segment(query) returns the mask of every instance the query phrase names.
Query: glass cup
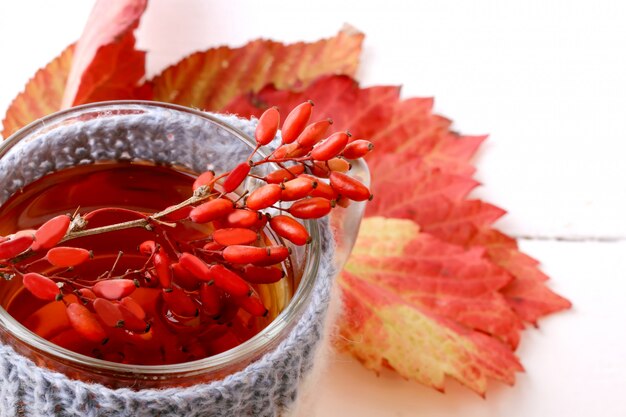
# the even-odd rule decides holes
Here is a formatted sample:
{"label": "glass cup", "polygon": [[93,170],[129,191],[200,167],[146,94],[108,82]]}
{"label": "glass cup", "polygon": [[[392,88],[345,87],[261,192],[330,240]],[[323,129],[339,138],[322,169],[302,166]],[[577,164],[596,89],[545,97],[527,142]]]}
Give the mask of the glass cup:
{"label": "glass cup", "polygon": [[[57,113],[37,121],[19,131],[0,145],[0,205],[23,187],[47,174],[77,165],[122,161],[139,161],[169,166],[195,174],[211,169],[219,173],[228,171],[248,156],[255,147],[253,138],[255,123],[232,116],[210,114],[174,105],[152,102],[120,101],[86,105]],[[249,340],[226,352],[200,360],[172,365],[144,366],[115,363],[89,357],[64,349],[32,333],[12,317],[4,308],[0,308],[0,341],[40,367],[61,373],[72,379],[101,384],[112,389],[122,388],[143,389],[188,386],[219,381],[238,372],[244,371],[269,354],[297,331],[307,331],[306,320],[318,320],[308,309],[312,302],[319,302],[320,280],[329,278],[322,275],[334,275],[344,264],[354,244],[364,209],[364,203],[353,203],[347,208],[334,209],[329,220],[305,221],[305,225],[313,239],[313,243],[302,247],[293,246],[290,263],[294,273],[287,292],[283,292],[289,295],[277,317],[259,333]],[[368,185],[370,175],[363,160],[352,161],[350,174]],[[258,167],[256,174],[261,176],[277,167],[266,164]],[[5,299],[12,285],[0,285],[0,300]],[[251,190],[260,185],[262,181],[249,179],[244,188]],[[304,374],[313,364],[299,363],[299,374]],[[325,315],[328,300],[324,298],[318,312],[321,316]],[[319,323],[311,323],[311,331],[319,333]],[[262,151],[254,155],[257,159],[265,156]],[[319,341],[321,335],[315,335],[312,340]],[[318,268],[325,262],[323,274]],[[328,239],[330,229],[334,239]],[[312,361],[311,354],[304,361]]]}

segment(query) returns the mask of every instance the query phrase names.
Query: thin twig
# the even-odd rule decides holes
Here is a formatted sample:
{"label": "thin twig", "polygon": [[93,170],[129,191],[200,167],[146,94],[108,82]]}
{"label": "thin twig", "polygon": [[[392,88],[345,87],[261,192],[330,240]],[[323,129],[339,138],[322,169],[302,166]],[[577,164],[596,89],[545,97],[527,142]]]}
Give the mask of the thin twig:
{"label": "thin twig", "polygon": [[[149,227],[151,223],[170,214],[182,208],[205,200],[211,197],[213,194],[208,191],[208,188],[201,188],[196,191],[192,197],[176,205],[170,207],[160,212],[154,214],[144,219],[133,220],[116,224],[99,227],[91,229],[75,231],[70,231],[61,241],[61,243],[70,240],[104,233],[128,229],[131,228],[144,228]],[[197,192],[202,189],[204,191]]]}

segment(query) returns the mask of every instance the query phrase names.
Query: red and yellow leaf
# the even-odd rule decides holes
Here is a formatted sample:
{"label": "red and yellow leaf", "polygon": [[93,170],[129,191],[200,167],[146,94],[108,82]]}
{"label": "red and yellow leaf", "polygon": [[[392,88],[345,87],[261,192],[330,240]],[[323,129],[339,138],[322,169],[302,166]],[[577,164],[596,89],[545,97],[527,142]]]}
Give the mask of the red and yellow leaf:
{"label": "red and yellow leaf", "polygon": [[24,91],[18,94],[10,105],[2,122],[3,126],[2,135],[5,139],[24,126],[44,116],[60,110],[65,87],[72,63],[74,45],[70,45],[57,57],[37,72],[34,76],[26,85]]}
{"label": "red and yellow leaf", "polygon": [[86,103],[107,100],[137,98],[137,88],[145,73],[145,52],[135,50],[135,38],[133,33],[147,5],[147,0],[127,0],[111,2],[104,0],[98,0],[94,7],[79,41],[76,46],[74,59],[67,83],[62,103],[63,108]]}
{"label": "red and yellow leaf", "polygon": [[38,72],[27,84],[24,91],[15,98],[7,110],[3,123],[2,137],[6,138],[19,129],[31,122],[66,107],[92,102],[117,99],[150,98],[150,92],[145,86],[139,89],[138,84],[145,74],[145,52],[134,50],[135,40],[133,33],[146,6],[148,0],[123,0],[112,2],[101,0],[95,4],[84,31],[78,43],[70,46]]}
{"label": "red and yellow leaf", "polygon": [[318,77],[327,73],[355,75],[364,35],[350,28],[341,31],[335,37],[312,43],[297,43],[289,45],[267,40],[255,40],[239,48],[221,47],[193,54],[165,70],[151,82],[154,92],[154,100],[168,102],[208,110],[220,110],[234,98],[242,94],[256,92],[267,84],[273,84],[280,88],[291,88],[297,86],[305,86]]}
{"label": "red and yellow leaf", "polygon": [[339,281],[345,303],[344,316],[340,322],[340,347],[350,352],[370,369],[379,370],[384,366],[392,367],[403,376],[443,390],[445,375],[451,376],[481,394],[485,392],[487,379],[494,378],[510,384],[514,383],[514,373],[523,369],[507,345],[516,345],[521,324],[499,292],[510,280],[510,276],[489,262],[479,249],[468,250],[448,244],[419,231],[419,227],[413,221],[371,217],[364,220],[355,248]]}

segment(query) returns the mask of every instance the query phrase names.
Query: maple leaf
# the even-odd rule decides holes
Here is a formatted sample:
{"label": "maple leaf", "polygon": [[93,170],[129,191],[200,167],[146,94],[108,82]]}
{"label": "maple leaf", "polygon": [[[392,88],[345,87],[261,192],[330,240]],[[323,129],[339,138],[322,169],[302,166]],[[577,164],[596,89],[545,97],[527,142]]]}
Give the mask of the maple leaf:
{"label": "maple leaf", "polygon": [[24,91],[18,94],[11,103],[2,122],[3,126],[2,137],[7,138],[22,127],[48,114],[55,112],[60,109],[67,79],[71,66],[74,49],[74,45],[70,45],[63,52],[35,74],[26,85]]}
{"label": "maple leaf", "polygon": [[67,83],[62,103],[63,108],[86,103],[114,99],[127,99],[136,98],[137,87],[145,72],[145,52],[135,50],[135,38],[133,33],[147,5],[147,0],[128,0],[111,2],[104,0],[100,0],[95,3],[82,35],[76,46],[74,59]]}
{"label": "maple leaf", "polygon": [[[464,176],[444,173],[440,168],[428,168],[425,164],[421,164],[418,158],[411,160],[398,153],[379,153],[369,160],[368,165],[374,179],[371,188],[372,193],[377,197],[366,206],[367,215],[379,214],[387,217],[406,218],[416,218],[416,211],[429,210],[429,207],[436,207],[441,205],[441,201],[459,201],[465,198],[479,183],[471,178]],[[404,193],[397,192],[399,185],[403,187]]]}
{"label": "maple leaf", "polygon": [[57,57],[37,72],[24,89],[11,103],[4,118],[2,135],[5,139],[22,127],[33,121],[64,108],[84,103],[117,99],[150,98],[150,93],[146,89],[137,87],[138,82],[145,74],[145,53],[134,49],[135,39],[133,33],[146,6],[148,0],[123,0],[112,2],[101,0],[95,4],[84,31],[78,43],[68,47]]}
{"label": "maple leaf", "polygon": [[513,385],[515,379],[514,372],[522,370],[521,366],[507,345],[498,340],[498,336],[512,338],[506,342],[516,344],[520,324],[499,291],[510,282],[510,276],[489,262],[479,248],[467,251],[455,245],[450,245],[420,231],[417,224],[409,220],[387,219],[380,217],[371,217],[364,220],[353,252],[339,280],[345,304],[345,317],[340,323],[340,347],[350,352],[369,368],[377,371],[386,366],[393,368],[403,376],[443,390],[446,374],[481,394],[485,393],[487,378],[494,378]]}
{"label": "maple leaf", "polygon": [[486,136],[462,136],[449,131],[451,121],[432,113],[433,100],[429,98],[414,98],[400,101],[400,89],[396,87],[380,87],[360,88],[357,82],[347,76],[330,76],[319,77],[306,88],[295,90],[281,90],[273,85],[268,85],[255,94],[245,94],[235,98],[221,110],[241,115],[245,117],[254,116],[258,117],[268,106],[277,106],[282,114],[286,114],[295,106],[305,100],[310,99],[315,103],[315,118],[319,119],[332,117],[334,121],[333,129],[349,129],[353,136],[370,140],[376,145],[376,151],[368,159],[391,152],[400,154],[404,160],[415,162],[417,160],[431,168],[439,168],[449,174],[470,175],[476,170],[469,160],[484,140]]}
{"label": "maple leaf", "polygon": [[513,245],[503,251],[497,240],[487,238],[495,233],[491,225],[506,212],[486,202],[466,200],[467,193],[478,184],[470,177],[475,170],[470,159],[486,137],[460,135],[450,130],[451,124],[449,119],[433,114],[433,100],[429,98],[413,98],[401,101],[399,88],[383,86],[360,88],[357,82],[346,76],[326,76],[318,79],[305,88],[294,90],[280,90],[273,86],[267,86],[255,94],[246,94],[234,99],[224,110],[245,116],[259,116],[270,104],[278,107],[282,114],[286,114],[299,103],[307,99],[315,101],[315,119],[331,117],[335,120],[334,129],[349,127],[354,137],[370,139],[376,148],[367,158],[372,175],[372,188],[375,198],[368,206],[366,214],[411,219],[416,221],[423,230],[445,241],[467,247],[485,247],[490,260],[511,274],[518,282],[512,282],[508,289],[510,295],[507,299],[524,320],[534,324],[540,316],[571,307],[569,301],[555,294],[532,277],[542,276],[537,263],[533,263]]}
{"label": "maple leaf", "polygon": [[[429,98],[400,99],[398,87],[360,88],[354,80],[344,76],[326,76],[314,81],[309,87],[293,90],[282,90],[269,85],[255,94],[241,95],[224,109],[245,116],[259,116],[271,103],[285,114],[305,99],[313,99],[315,120],[333,116],[335,128],[348,126],[354,137],[370,139],[376,148],[367,158],[372,175],[373,201],[368,204],[365,216],[386,216],[389,223],[377,219],[371,227],[371,217],[365,219],[351,259],[340,281],[346,309],[339,321],[342,337],[337,342],[373,370],[387,364],[404,376],[441,389],[444,375],[450,375],[480,393],[484,392],[485,378],[492,377],[512,384],[514,371],[521,369],[512,352],[518,345],[523,322],[534,323],[544,315],[571,307],[569,301],[552,292],[545,284],[546,276],[539,270],[537,262],[519,251],[516,241],[492,228],[492,224],[506,212],[487,202],[467,199],[470,191],[479,184],[470,176],[476,171],[470,160],[486,136],[461,136],[451,130],[451,121],[432,112],[433,100]],[[449,275],[459,265],[477,268],[474,276],[456,274],[452,292],[434,291],[434,282],[450,284]],[[374,241],[396,246],[396,252],[390,252],[390,247],[373,249]],[[471,284],[484,286],[485,293],[472,292]],[[441,254],[442,258],[434,260],[434,254]],[[368,228],[379,233],[369,235]]]}
{"label": "maple leaf", "polygon": [[335,37],[312,43],[301,42],[288,45],[267,40],[255,40],[239,48],[219,47],[195,53],[166,69],[150,82],[154,91],[154,100],[168,102],[208,110],[220,110],[235,97],[245,93],[258,91],[262,87],[270,83],[280,88],[287,88],[306,85],[321,75],[331,73],[353,75],[356,71],[359,56],[364,35],[350,27],[341,31]]}
{"label": "maple leaf", "polygon": [[544,283],[549,278],[538,268],[539,262],[527,255],[519,251],[517,242],[513,239],[494,229],[487,229],[474,236],[470,244],[479,245],[485,248],[490,259],[496,264],[516,278],[509,284],[502,291],[508,302],[522,320],[529,322],[536,326],[538,319],[548,314],[571,308],[572,303],[568,300],[550,290]]}
{"label": "maple leaf", "polygon": [[[502,291],[509,303],[522,320],[536,325],[538,319],[547,314],[570,308],[572,303],[550,290],[544,283],[549,278],[539,270],[537,261],[519,251],[516,241],[491,227],[494,222],[505,213],[502,209],[481,201],[455,199],[448,191],[451,186],[454,191],[454,183],[448,180],[445,185],[439,185],[429,193],[419,188],[407,188],[418,196],[412,200],[418,202],[418,206],[395,204],[391,196],[392,205],[379,204],[368,207],[367,213],[413,219],[427,232],[447,242],[466,247],[480,247],[486,249],[486,256],[496,265],[511,274],[515,279]],[[389,184],[381,183],[377,188],[383,191],[383,197],[388,194],[398,193],[398,189]],[[420,187],[419,178],[415,179],[403,177],[404,187]],[[429,180],[421,184],[426,188]]]}

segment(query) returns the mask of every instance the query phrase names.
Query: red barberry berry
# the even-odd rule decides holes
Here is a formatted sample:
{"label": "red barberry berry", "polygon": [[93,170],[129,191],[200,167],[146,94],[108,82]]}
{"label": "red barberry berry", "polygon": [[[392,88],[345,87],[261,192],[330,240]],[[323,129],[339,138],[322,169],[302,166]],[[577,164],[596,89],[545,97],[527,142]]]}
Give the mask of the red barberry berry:
{"label": "red barberry berry", "polygon": [[311,193],[313,189],[317,187],[317,180],[307,177],[300,176],[300,177],[294,179],[286,182],[283,184],[283,188],[280,199],[283,201],[292,201],[297,200],[303,198],[307,196]]}
{"label": "red barberry berry", "polygon": [[334,203],[322,197],[314,197],[300,200],[292,204],[288,211],[293,216],[302,219],[311,219],[324,217],[326,215],[331,211]]}
{"label": "red barberry berry", "polygon": [[285,215],[277,215],[279,216],[272,217],[269,222],[272,229],[280,236],[292,242],[297,245],[304,245],[310,241],[310,237],[305,227],[292,217]]}
{"label": "red barberry berry", "polygon": [[228,227],[237,227],[248,228],[253,226],[260,220],[263,215],[255,210],[236,209],[228,215],[226,219],[226,223]]}
{"label": "red barberry berry", "polygon": [[277,282],[284,278],[285,274],[283,270],[275,267],[268,267],[252,265],[246,265],[243,269],[243,275],[244,279],[253,284],[269,284]]}
{"label": "red barberry berry", "polygon": [[347,133],[343,132],[337,132],[332,135],[322,142],[315,146],[311,152],[311,156],[314,160],[321,161],[326,161],[331,159],[340,154],[348,143],[349,137]]}
{"label": "red barberry berry", "polygon": [[276,134],[280,123],[280,115],[276,107],[271,107],[264,112],[259,119],[255,132],[255,139],[258,146],[262,146],[266,145],[272,141]]}
{"label": "red barberry berry", "polygon": [[243,245],[250,244],[254,242],[258,239],[258,235],[255,231],[245,228],[225,228],[217,230],[213,233],[213,241],[223,246],[238,245]]}
{"label": "red barberry berry", "polygon": [[253,316],[258,317],[263,317],[268,314],[268,310],[263,303],[259,296],[255,292],[251,292],[250,294],[245,296],[239,297],[235,297],[234,300],[239,306],[241,308],[246,311]]}
{"label": "red barberry berry", "polygon": [[152,240],[149,240],[142,242],[139,247],[140,254],[141,253],[145,255],[151,255],[155,252],[157,247],[156,243]]}
{"label": "red barberry berry", "polygon": [[66,310],[69,321],[72,327],[83,337],[92,342],[101,343],[105,342],[107,338],[107,334],[95,317],[86,307],[79,303],[72,303],[67,306]]}
{"label": "red barberry berry", "polygon": [[265,264],[269,262],[274,263],[282,262],[284,260],[289,256],[289,252],[287,248],[283,246],[275,246],[261,247],[238,245],[233,245],[225,248],[223,252],[223,256],[226,261],[237,264],[246,264],[250,263],[256,265]]}
{"label": "red barberry berry", "polygon": [[73,267],[81,264],[90,259],[92,255],[90,251],[82,248],[70,247],[55,247],[47,251],[46,258],[50,264],[59,267]]}
{"label": "red barberry berry", "polygon": [[146,314],[144,310],[139,303],[130,297],[125,297],[120,300],[120,304],[125,308],[132,314],[138,318],[138,319],[143,320],[146,318]]}
{"label": "red barberry berry", "polygon": [[50,249],[60,242],[68,231],[71,221],[70,217],[66,215],[60,215],[49,220],[39,227],[35,233],[35,240],[32,245],[31,249],[36,251],[42,249]]}
{"label": "red barberry berry", "polygon": [[305,168],[303,165],[300,164],[281,169],[276,170],[266,175],[263,179],[268,183],[279,184],[279,183],[293,179],[304,172]]}
{"label": "red barberry berry", "polygon": [[368,188],[357,180],[347,175],[337,172],[331,172],[330,177],[330,183],[333,189],[334,189],[340,194],[354,201],[363,201],[371,199],[371,194]]}
{"label": "red barberry berry", "polygon": [[206,171],[198,176],[194,182],[192,186],[192,190],[195,191],[202,186],[208,186],[210,190],[211,189],[213,184],[213,180],[215,179],[215,173],[212,171]]}
{"label": "red barberry berry", "polygon": [[179,263],[175,263],[171,265],[174,281],[177,285],[186,290],[191,291],[196,290],[199,284],[199,280],[190,272],[186,269]]}
{"label": "red barberry berry", "polygon": [[313,102],[309,100],[297,106],[289,113],[284,122],[281,130],[282,132],[282,140],[283,144],[288,144],[294,142],[304,129],[308,123],[312,112]]}
{"label": "red barberry berry", "polygon": [[117,305],[110,301],[106,299],[102,298],[96,298],[93,303],[93,307],[97,315],[102,321],[106,326],[113,327],[122,327],[124,323],[123,316],[120,310]]}
{"label": "red barberry berry", "polygon": [[4,241],[0,245],[0,260],[4,260],[11,259],[19,255],[24,252],[30,248],[34,241],[34,234],[22,234],[24,235],[15,236],[15,235]]}
{"label": "red barberry berry", "polygon": [[250,163],[246,162],[242,162],[235,167],[226,178],[223,185],[224,192],[228,193],[232,192],[239,187],[248,175],[251,169]]}
{"label": "red barberry berry", "polygon": [[145,321],[146,314],[141,307],[129,297],[124,297],[117,306],[122,315],[123,321],[123,328],[133,332],[148,332],[148,325]]}
{"label": "red barberry berry", "polygon": [[188,271],[194,276],[198,279],[202,281],[211,281],[212,277],[210,272],[209,267],[206,263],[196,256],[189,253],[184,253],[180,256],[179,261],[180,265]]}
{"label": "red barberry berry", "polygon": [[207,223],[225,217],[234,210],[233,202],[224,198],[219,198],[202,204],[196,207],[191,211],[190,216],[191,220],[196,223]]}
{"label": "red barberry berry", "polygon": [[247,282],[241,278],[238,274],[219,264],[215,264],[210,267],[210,270],[215,286],[234,296],[242,296],[247,294],[250,292],[251,288]]}
{"label": "red barberry berry", "polygon": [[57,300],[57,298],[61,293],[60,289],[54,281],[47,277],[37,273],[32,272],[30,273],[26,273],[23,277],[23,285],[30,293],[41,300],[52,301]]}
{"label": "red barberry berry", "polygon": [[160,284],[162,288],[168,288],[171,286],[173,274],[171,268],[171,262],[167,254],[163,248],[160,248],[157,254],[155,255],[153,260],[157,277],[158,277]]}
{"label": "red barberry berry", "polygon": [[[321,197],[329,200],[333,200],[338,197],[338,193],[326,182],[318,179],[317,182],[317,186],[308,194],[312,197]],[[314,178],[316,177],[311,177]]]}
{"label": "red barberry berry", "polygon": [[342,158],[333,158],[329,160],[326,163],[327,168],[332,172],[339,172],[343,173],[348,172],[351,168],[351,164],[346,160]]}
{"label": "red barberry berry", "polygon": [[195,317],[198,313],[198,308],[190,296],[181,289],[177,287],[174,287],[169,289],[164,289],[162,293],[163,298],[169,309],[175,314],[182,317]]}
{"label": "red barberry berry", "polygon": [[332,119],[328,119],[320,121],[308,125],[298,137],[297,142],[301,148],[308,148],[313,146],[323,139],[328,129],[333,123]]}
{"label": "red barberry berry", "polygon": [[282,189],[280,185],[276,184],[267,184],[256,189],[247,197],[246,202],[246,206],[250,209],[254,210],[258,210],[266,208],[271,206],[280,200]]}
{"label": "red barberry berry", "polygon": [[373,150],[374,146],[371,142],[362,139],[358,139],[349,143],[345,148],[342,154],[345,158],[350,159],[356,159],[364,157],[368,153]]}
{"label": "red barberry berry", "polygon": [[110,300],[118,300],[131,294],[135,291],[136,287],[135,282],[129,279],[113,279],[111,280],[105,280],[97,282],[92,288],[93,292],[98,296]]}
{"label": "red barberry berry", "polygon": [[222,306],[219,291],[215,285],[210,285],[207,283],[203,283],[200,287],[199,295],[202,306],[202,311],[206,314],[212,317],[217,316],[220,312]]}

